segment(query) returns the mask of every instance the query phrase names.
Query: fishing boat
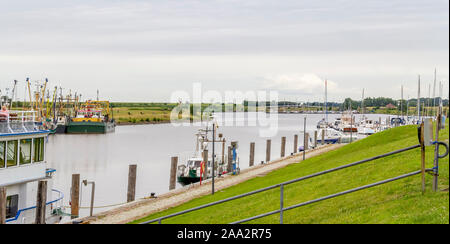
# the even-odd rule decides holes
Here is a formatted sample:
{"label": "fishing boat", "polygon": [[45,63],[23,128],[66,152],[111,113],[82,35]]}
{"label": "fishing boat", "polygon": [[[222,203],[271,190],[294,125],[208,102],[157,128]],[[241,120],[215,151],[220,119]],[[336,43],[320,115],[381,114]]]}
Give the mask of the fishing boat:
{"label": "fishing boat", "polygon": [[88,101],[81,105],[79,110],[76,111],[76,116],[69,121],[66,128],[66,133],[71,134],[101,134],[105,133],[114,132],[116,124],[114,120],[111,115],[110,109],[110,105],[108,101]]}
{"label": "fishing boat", "polygon": [[53,183],[52,178],[56,170],[47,168],[45,153],[46,151],[46,138],[51,132],[38,125],[41,124],[36,121],[37,115],[35,111],[8,111],[3,108],[0,114],[0,188],[6,188],[6,224],[31,224],[35,222],[36,216],[36,196],[38,185],[38,181],[47,181],[46,203],[45,214],[45,222],[49,224],[58,222],[62,219],[59,213],[62,207],[63,193],[55,189],[52,189]]}
{"label": "fishing boat", "polygon": [[62,134],[66,133],[68,122],[70,117],[62,115],[61,116],[57,116],[56,121],[56,133],[58,134]]}
{"label": "fishing boat", "polygon": [[[212,165],[213,159],[209,153],[208,157],[207,162],[204,163],[203,152],[209,148],[211,142],[208,138],[208,132],[213,131],[207,127],[206,129],[202,129],[198,131],[195,135],[196,139],[196,149],[193,155],[187,159],[185,164],[178,166],[177,171],[177,182],[184,186],[187,185],[211,178],[212,176]],[[214,177],[219,176],[228,173],[227,165],[228,159],[224,154],[225,142],[222,138],[222,134],[219,134],[219,140],[214,140],[217,142],[222,143],[222,154],[215,154],[214,157]],[[207,172],[207,178],[203,178],[205,167]],[[236,149],[236,144],[232,150],[233,150],[235,156]]]}

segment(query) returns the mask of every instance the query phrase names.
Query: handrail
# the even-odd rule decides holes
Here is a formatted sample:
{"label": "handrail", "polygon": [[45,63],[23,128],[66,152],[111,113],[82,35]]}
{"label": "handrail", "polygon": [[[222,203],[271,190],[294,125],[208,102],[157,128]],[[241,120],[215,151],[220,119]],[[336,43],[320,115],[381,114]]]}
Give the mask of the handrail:
{"label": "handrail", "polygon": [[[245,219],[238,221],[230,223],[233,224],[237,224],[246,222],[264,217],[278,213],[280,213],[280,223],[283,224],[283,217],[282,212],[289,210],[308,205],[314,203],[322,201],[336,197],[351,193],[376,186],[380,185],[405,178],[422,173],[423,171],[419,170],[413,172],[392,178],[381,181],[363,186],[354,188],[352,189],[330,195],[305,202],[288,207],[283,208],[282,204],[280,210],[276,210]],[[433,171],[432,169],[428,169],[425,171],[429,172]]]}
{"label": "handrail", "polygon": [[[22,213],[23,212],[37,208],[35,207],[37,206],[33,206],[31,207],[30,207],[18,210],[18,211],[15,216],[16,217],[11,218],[6,220],[6,223],[11,222],[18,220],[18,219]],[[46,206],[55,203],[64,199],[64,193],[56,189],[52,189],[53,192],[55,192],[59,193],[59,198],[56,198],[58,199],[46,203]]]}
{"label": "handrail", "polygon": [[[253,191],[232,197],[207,204],[197,207],[182,211],[172,214],[158,218],[143,222],[140,224],[148,224],[156,222],[161,223],[162,220],[181,215],[187,213],[205,208],[223,203],[255,194],[294,183],[315,177],[347,168],[369,162],[371,161],[389,156],[407,151],[421,147],[420,144],[416,145],[394,151],[366,159],[327,170],[319,172],[288,181]],[[279,210],[273,212],[275,213],[279,213],[281,209]]]}

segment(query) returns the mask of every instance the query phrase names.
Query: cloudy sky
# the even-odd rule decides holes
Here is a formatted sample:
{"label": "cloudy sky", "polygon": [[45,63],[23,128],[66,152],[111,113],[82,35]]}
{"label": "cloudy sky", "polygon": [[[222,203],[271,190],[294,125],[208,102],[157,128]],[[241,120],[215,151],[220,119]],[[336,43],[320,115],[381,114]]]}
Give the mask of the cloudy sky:
{"label": "cloudy sky", "polygon": [[24,95],[24,80],[29,76],[33,81],[49,78],[51,88],[56,85],[82,93],[84,98],[94,97],[98,88],[102,98],[117,101],[168,101],[175,90],[192,91],[193,82],[201,82],[204,90],[232,90],[249,91],[267,89],[280,91],[280,98],[301,101],[321,100],[323,96],[323,79],[329,79],[329,100],[342,101],[344,97],[360,98],[362,89],[366,89],[366,96],[381,96],[400,97],[400,85],[405,85],[405,97],[417,95],[417,76],[421,73],[426,93],[433,78],[434,67],[438,72],[438,80],[443,81],[448,90],[449,64],[449,0],[336,0],[332,1],[270,0],[124,0],[120,1],[106,0],[28,0],[0,1],[0,89],[11,86],[14,79],[19,80],[19,97]]}

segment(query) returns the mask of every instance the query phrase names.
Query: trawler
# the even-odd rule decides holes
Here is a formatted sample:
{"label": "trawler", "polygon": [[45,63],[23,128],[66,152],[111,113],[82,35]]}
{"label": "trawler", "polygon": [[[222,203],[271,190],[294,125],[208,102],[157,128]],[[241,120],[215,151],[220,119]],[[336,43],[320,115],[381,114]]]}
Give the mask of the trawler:
{"label": "trawler", "polygon": [[81,105],[79,110],[76,111],[76,116],[69,121],[66,128],[66,133],[71,134],[101,134],[105,133],[114,132],[116,124],[114,120],[111,116],[110,105],[108,101],[88,101]]}
{"label": "trawler", "polygon": [[68,121],[69,121],[69,117],[64,115],[59,115],[61,116],[57,116],[56,121],[56,130],[55,132],[59,134],[63,134],[66,133]]}
{"label": "trawler", "polygon": [[8,111],[4,106],[0,113],[0,188],[6,188],[6,224],[31,224],[35,221],[38,181],[47,181],[46,212],[46,223],[58,223],[61,219],[60,213],[63,196],[62,192],[52,189],[52,177],[56,170],[47,168],[45,153],[46,151],[46,138],[51,131],[44,129],[36,119],[38,115],[36,111]]}
{"label": "trawler", "polygon": [[[195,134],[196,140],[196,149],[192,157],[188,158],[185,164],[178,166],[177,171],[177,180],[182,186],[187,185],[208,179],[212,177],[212,164],[213,158],[211,157],[211,153],[210,149],[207,162],[204,162],[202,152],[208,149],[211,142],[208,138],[208,132],[213,131],[207,127],[206,129],[201,129]],[[219,176],[228,173],[227,164],[228,158],[224,155],[225,141],[219,133],[219,140],[217,139],[214,141],[222,144],[222,151],[221,155],[215,154],[214,157],[214,162],[215,166],[214,171],[214,177]],[[203,173],[204,167],[206,163],[207,178],[205,179],[203,177]],[[233,155],[235,155],[236,149],[236,145],[233,145]],[[238,164],[238,159],[234,158],[234,165]]]}

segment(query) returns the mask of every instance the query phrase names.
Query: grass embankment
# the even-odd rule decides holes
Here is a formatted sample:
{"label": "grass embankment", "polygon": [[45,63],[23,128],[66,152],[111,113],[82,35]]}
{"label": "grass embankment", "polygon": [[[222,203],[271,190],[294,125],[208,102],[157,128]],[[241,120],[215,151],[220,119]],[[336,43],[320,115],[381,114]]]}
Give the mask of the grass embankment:
{"label": "grass embankment", "polygon": [[113,108],[114,117],[119,124],[132,124],[153,123],[159,123],[170,122],[170,114],[172,108],[168,106],[149,106],[145,107],[119,107]]}
{"label": "grass embankment", "polygon": [[[417,175],[404,179],[288,211],[284,212],[284,223],[291,223],[449,223],[449,195],[448,191],[431,192],[432,176],[427,174],[426,179],[427,192],[423,195],[421,191],[421,176]],[[134,223],[158,217],[265,187],[356,161],[410,146],[418,144],[416,126],[403,126],[379,133],[341,148],[273,172],[263,177],[259,177],[221,191],[212,196],[205,196],[191,201],[187,203],[147,217]],[[420,170],[420,149],[413,150],[350,168],[285,186],[285,207],[349,189],[415,171]],[[279,189],[268,191],[166,220],[162,223],[228,223],[271,211],[279,209]],[[439,189],[448,189],[449,181],[449,161],[448,157],[440,160],[440,166]],[[249,223],[279,223],[279,215],[275,214]],[[427,168],[431,168],[433,163],[433,147],[428,147],[426,153]],[[448,142],[449,131],[447,122],[446,129],[441,131],[439,140]]]}
{"label": "grass embankment", "polygon": [[[113,103],[113,111],[114,117],[118,124],[126,125],[131,124],[146,124],[167,123],[171,123],[171,114],[173,109],[179,105],[175,103]],[[204,111],[211,104],[201,104],[201,110]],[[190,115],[191,118],[195,119],[199,119],[200,115]],[[182,114],[180,112],[180,120]]]}

